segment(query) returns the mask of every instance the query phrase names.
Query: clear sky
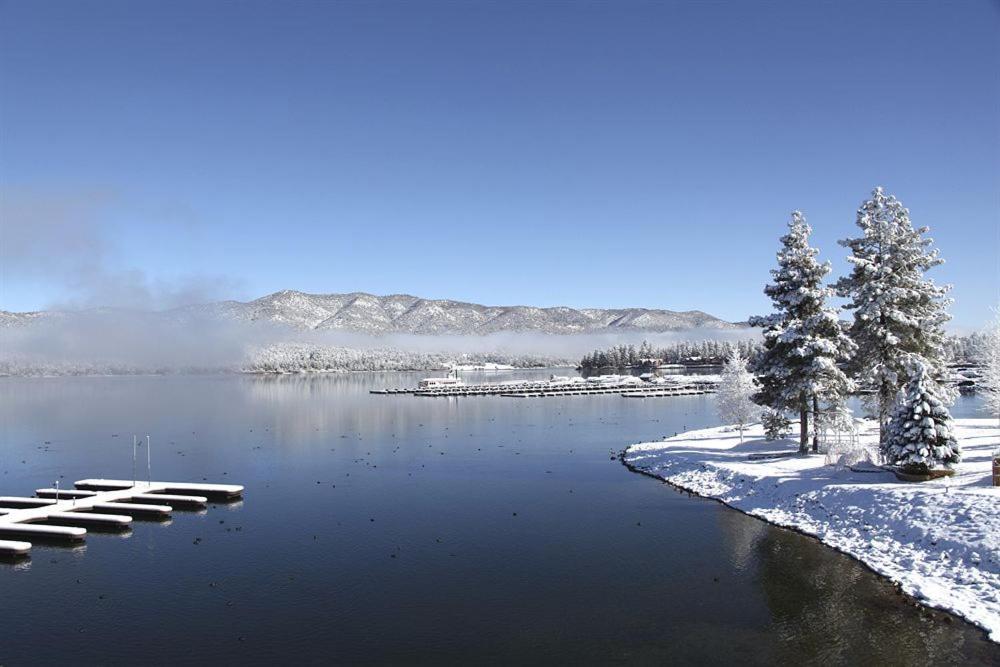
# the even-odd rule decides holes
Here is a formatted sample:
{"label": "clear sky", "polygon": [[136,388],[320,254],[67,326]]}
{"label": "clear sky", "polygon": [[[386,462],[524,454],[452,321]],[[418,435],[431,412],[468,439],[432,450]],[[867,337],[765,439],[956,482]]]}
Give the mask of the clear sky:
{"label": "clear sky", "polygon": [[790,210],[802,209],[815,230],[814,240],[839,274],[846,265],[836,239],[855,234],[855,210],[876,184],[884,185],[909,207],[915,224],[928,224],[948,264],[933,271],[937,281],[955,283],[955,325],[980,326],[997,299],[1000,202],[1000,6],[995,2],[412,2],[4,1],[0,1],[0,251],[0,309],[17,310],[151,298],[159,305],[199,298],[251,298],[284,288],[315,292],[370,291],[503,304],[697,308],[734,321],[769,309],[761,290]]}

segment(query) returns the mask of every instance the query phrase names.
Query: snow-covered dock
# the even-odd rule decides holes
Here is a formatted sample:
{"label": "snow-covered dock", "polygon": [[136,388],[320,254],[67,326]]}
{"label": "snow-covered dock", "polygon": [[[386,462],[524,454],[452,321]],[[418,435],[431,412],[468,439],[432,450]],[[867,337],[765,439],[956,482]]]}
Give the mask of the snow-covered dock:
{"label": "snow-covered dock", "polygon": [[[160,512],[165,507],[168,513],[172,506],[176,506],[188,508],[198,508],[203,507],[208,503],[208,498],[204,496],[180,495],[161,493],[137,493],[131,497],[130,502],[126,504],[118,503],[104,503],[101,507],[108,510],[108,505],[122,506],[134,511],[146,510],[152,513]],[[36,495],[40,498],[52,499],[57,497],[62,498],[90,498],[99,492],[78,489],[68,490],[59,490],[52,488],[36,490]],[[135,500],[169,503],[169,505],[147,505],[131,502]]]}
{"label": "snow-covered dock", "polygon": [[[240,498],[244,489],[241,485],[164,482],[141,482],[120,480],[89,479],[76,482],[76,489],[37,489],[36,497],[0,496],[0,538],[11,537],[39,538],[62,541],[77,542],[84,540],[88,531],[80,525],[127,530],[133,521],[133,515],[165,517],[172,513],[174,505],[195,508],[204,507],[210,498],[228,502]],[[0,555],[21,556],[30,552],[32,543],[0,539]]]}
{"label": "snow-covered dock", "polygon": [[[146,504],[130,502],[104,502],[94,504],[93,509],[98,510],[116,512],[120,514],[151,516],[169,516],[173,509],[170,505],[162,504]],[[70,499],[86,498],[94,496],[97,492],[74,490],[38,489],[35,494],[41,499],[46,499],[49,504],[56,502],[55,498]],[[138,494],[131,499],[143,499],[139,496],[151,497],[164,502],[168,502],[168,497],[149,494]]]}
{"label": "snow-covered dock", "polygon": [[[738,432],[723,427],[686,432],[665,440],[633,445],[623,454],[623,462],[629,467],[772,523],[796,529],[860,560],[875,571],[898,583],[902,590],[929,605],[951,611],[986,629],[994,641],[1000,641],[1000,489],[991,485],[991,455],[1000,443],[1000,431],[994,419],[957,419],[954,430],[964,454],[953,477],[921,483],[900,482],[889,472],[857,471],[828,463],[824,455],[796,455],[797,444],[787,440],[765,442],[760,424],[750,428],[742,445]],[[867,422],[859,442],[873,447],[878,435],[876,422]]]}
{"label": "snow-covered dock", "polygon": [[8,540],[0,540],[0,553],[9,556],[22,556],[27,554],[30,550],[32,545],[28,542]]}
{"label": "snow-covered dock", "polygon": [[[39,525],[23,522],[7,523],[0,519],[0,536],[7,537],[18,537],[37,538],[70,542],[78,542],[83,540],[87,533],[86,528],[52,525]],[[18,547],[15,553],[19,555],[28,551]],[[44,516],[34,520],[44,520]],[[32,544],[28,542],[28,550]],[[11,555],[5,551],[5,555]]]}
{"label": "snow-covered dock", "polygon": [[101,491],[125,491],[130,493],[134,490],[148,499],[148,494],[158,494],[162,493],[173,494],[199,494],[211,499],[231,500],[238,498],[242,495],[244,487],[239,485],[200,483],[158,482],[137,482],[126,480],[100,479],[88,479],[75,482],[75,487],[79,489]]}
{"label": "snow-covered dock", "polygon": [[693,386],[683,386],[669,389],[658,388],[642,389],[620,392],[622,396],[629,398],[645,398],[668,397],[686,395],[699,395],[703,394],[716,393],[716,389],[712,388]]}
{"label": "snow-covered dock", "polygon": [[693,386],[680,386],[669,389],[644,387],[633,387],[587,388],[579,390],[565,390],[561,389],[547,390],[532,390],[503,393],[499,394],[504,397],[531,398],[559,396],[604,395],[613,394],[631,398],[648,398],[715,393],[715,388],[704,388]]}
{"label": "snow-covered dock", "polygon": [[623,396],[660,397],[706,393],[714,392],[718,382],[717,376],[688,376],[669,378],[658,378],[656,382],[649,382],[634,376],[607,375],[588,378],[557,378],[541,381],[518,381],[495,383],[445,385],[422,388],[370,390],[372,394],[408,394],[425,397],[493,396],[522,398],[619,394]]}

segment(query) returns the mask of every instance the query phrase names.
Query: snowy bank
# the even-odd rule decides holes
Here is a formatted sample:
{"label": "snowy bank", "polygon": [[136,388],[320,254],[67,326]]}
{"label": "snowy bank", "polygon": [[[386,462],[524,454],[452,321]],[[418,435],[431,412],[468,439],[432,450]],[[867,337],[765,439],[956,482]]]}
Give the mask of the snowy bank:
{"label": "snowy bank", "polygon": [[[745,443],[741,445],[738,433],[723,427],[686,432],[662,441],[633,445],[624,452],[623,460],[630,468],[662,479],[697,494],[717,499],[750,515],[815,536],[824,543],[853,556],[877,572],[900,584],[905,592],[931,606],[949,610],[985,629],[992,640],[1000,643],[1000,487],[991,487],[991,453],[1000,443],[1000,430],[993,419],[956,419],[954,431],[963,449],[964,459],[951,479],[917,483],[900,482],[889,472],[857,472],[826,464],[824,455],[749,459],[750,455],[792,453],[798,444],[787,440],[766,442],[760,424],[745,431]],[[861,440],[873,443],[877,440],[877,427],[873,421],[862,430]]]}

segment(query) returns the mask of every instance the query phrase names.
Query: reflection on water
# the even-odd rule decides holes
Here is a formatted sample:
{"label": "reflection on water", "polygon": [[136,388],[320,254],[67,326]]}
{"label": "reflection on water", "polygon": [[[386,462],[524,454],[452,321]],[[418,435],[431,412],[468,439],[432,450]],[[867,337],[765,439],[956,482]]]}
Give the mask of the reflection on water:
{"label": "reflection on water", "polygon": [[785,664],[807,660],[827,664],[988,664],[997,657],[997,648],[954,632],[950,616],[918,606],[897,592],[892,584],[832,549],[818,548],[815,540],[792,531],[777,529],[735,512],[721,512],[717,517],[720,528],[727,536],[733,562],[759,585],[770,616],[770,633],[774,641],[770,644],[768,662]]}
{"label": "reflection on water", "polygon": [[[916,609],[856,562],[812,541],[626,471],[611,455],[626,444],[716,423],[713,399],[710,395],[640,400],[606,396],[505,399],[497,397],[429,398],[369,395],[369,389],[414,385],[423,374],[78,378],[0,381],[0,493],[10,495],[86,477],[131,475],[131,433],[152,434],[153,477],[246,484],[245,500],[199,513],[177,512],[169,523],[136,522],[129,536],[93,535],[78,550],[39,545],[28,562],[0,565],[4,627],[0,664],[69,662],[105,664],[303,661],[351,663],[607,662],[772,664],[781,662],[880,663],[988,662],[1000,656],[977,629]],[[548,375],[543,372],[481,375],[491,381]]]}

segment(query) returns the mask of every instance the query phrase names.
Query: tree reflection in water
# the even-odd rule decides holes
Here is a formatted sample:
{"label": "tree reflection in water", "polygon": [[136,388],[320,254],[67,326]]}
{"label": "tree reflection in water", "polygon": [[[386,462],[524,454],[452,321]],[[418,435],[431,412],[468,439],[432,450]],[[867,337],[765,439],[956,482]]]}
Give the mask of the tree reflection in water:
{"label": "tree reflection in water", "polygon": [[851,558],[831,548],[817,548],[814,539],[771,525],[733,510],[717,514],[734,568],[759,582],[771,618],[769,631],[771,656],[755,655],[755,659],[781,664],[800,664],[804,661],[829,664],[932,665],[951,664],[999,664],[1000,647],[985,640],[982,632],[944,612],[928,609],[902,594],[895,594],[894,585]]}

